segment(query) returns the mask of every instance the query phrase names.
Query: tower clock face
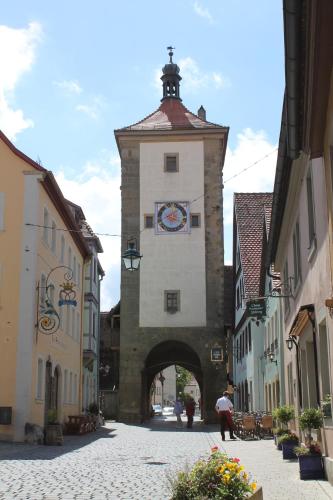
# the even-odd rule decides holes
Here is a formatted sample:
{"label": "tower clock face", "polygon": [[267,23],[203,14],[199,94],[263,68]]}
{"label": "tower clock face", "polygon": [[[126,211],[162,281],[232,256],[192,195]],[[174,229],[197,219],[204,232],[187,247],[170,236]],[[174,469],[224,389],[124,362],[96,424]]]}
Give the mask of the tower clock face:
{"label": "tower clock face", "polygon": [[157,203],[157,233],[168,232],[188,232],[188,226],[187,203],[175,202],[168,202],[164,203]]}

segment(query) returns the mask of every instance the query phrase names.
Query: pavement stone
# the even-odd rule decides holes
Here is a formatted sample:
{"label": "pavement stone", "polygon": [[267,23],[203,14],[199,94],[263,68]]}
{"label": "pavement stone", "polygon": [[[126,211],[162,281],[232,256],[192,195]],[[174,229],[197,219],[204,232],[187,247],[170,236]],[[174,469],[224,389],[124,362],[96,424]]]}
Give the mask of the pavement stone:
{"label": "pavement stone", "polygon": [[170,496],[167,477],[186,466],[190,466],[200,457],[209,455],[211,447],[217,444],[231,456],[238,456],[246,469],[263,489],[265,500],[322,500],[333,499],[333,487],[326,481],[300,481],[297,461],[283,461],[281,453],[277,451],[272,440],[250,441],[226,441],[222,443],[217,426],[206,426],[196,419],[193,429],[177,428],[175,416],[155,418],[146,425],[128,425],[109,421],[105,426],[94,433],[81,436],[66,436],[62,447],[0,443],[0,500],[168,500]]}

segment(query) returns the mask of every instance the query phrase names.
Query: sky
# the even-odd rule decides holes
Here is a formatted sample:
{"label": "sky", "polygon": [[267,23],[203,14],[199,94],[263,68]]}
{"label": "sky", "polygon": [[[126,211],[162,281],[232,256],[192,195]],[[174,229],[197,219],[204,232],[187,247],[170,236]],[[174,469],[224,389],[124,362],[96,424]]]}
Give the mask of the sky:
{"label": "sky", "polygon": [[[163,2],[159,0],[96,0],[92,2],[73,0],[56,2],[11,0],[2,4],[0,27],[0,128],[14,143],[16,147],[54,173],[65,197],[82,207],[88,222],[95,232],[120,235],[120,162],[113,130],[135,123],[158,108],[162,96],[161,69],[168,60],[166,46],[174,46],[174,60],[180,66],[182,79],[180,92],[185,106],[195,113],[201,105],[205,106],[208,121],[231,127],[224,169],[225,264],[232,262],[232,208],[234,192],[271,191],[273,187],[284,87],[282,0],[179,0],[175,2]],[[119,301],[120,271],[120,237],[100,236],[104,253],[99,257],[106,274],[102,284],[102,310],[108,310]]]}

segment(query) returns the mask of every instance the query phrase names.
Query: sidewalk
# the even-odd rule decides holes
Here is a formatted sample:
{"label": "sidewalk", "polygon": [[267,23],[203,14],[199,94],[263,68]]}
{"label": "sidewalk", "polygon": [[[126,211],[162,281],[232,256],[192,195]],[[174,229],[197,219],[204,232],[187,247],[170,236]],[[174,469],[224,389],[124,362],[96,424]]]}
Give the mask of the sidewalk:
{"label": "sidewalk", "polygon": [[[64,446],[26,446],[0,443],[0,500],[7,500],[168,500],[170,496],[167,476],[192,464],[201,456],[209,456],[211,446],[223,444],[217,426],[206,426],[196,421],[192,430],[185,428],[176,428],[176,417],[155,418],[146,425],[129,425],[111,422],[94,433],[78,436],[69,436],[65,438]],[[223,447],[229,455],[239,457],[246,469],[263,489],[265,500],[322,500],[333,499],[333,488],[325,481],[300,481],[298,471],[298,462],[282,461],[281,453],[276,450],[273,441],[237,441],[224,441]]]}

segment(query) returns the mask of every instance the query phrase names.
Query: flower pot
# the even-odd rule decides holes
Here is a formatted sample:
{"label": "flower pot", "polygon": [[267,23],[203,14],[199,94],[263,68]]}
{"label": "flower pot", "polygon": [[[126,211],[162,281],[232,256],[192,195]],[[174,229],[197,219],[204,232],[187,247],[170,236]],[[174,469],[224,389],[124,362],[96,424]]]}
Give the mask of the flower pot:
{"label": "flower pot", "polygon": [[297,458],[299,459],[300,475],[300,479],[304,480],[309,479],[324,479],[324,471],[322,457],[319,455],[301,455]]}
{"label": "flower pot", "polygon": [[45,430],[45,444],[48,445],[61,445],[63,444],[63,440],[62,425],[60,424],[54,423],[56,424],[50,424],[46,425]]}
{"label": "flower pot", "polygon": [[298,442],[294,440],[290,440],[283,443],[282,442],[282,447],[283,459],[293,459],[297,458],[296,454],[294,453],[294,449],[298,444]]}
{"label": "flower pot", "polygon": [[248,500],[263,500],[263,492],[262,487],[258,487],[256,491],[249,497],[248,496]]}
{"label": "flower pot", "polygon": [[280,442],[279,444],[277,440],[276,445],[277,449],[281,451],[282,449],[282,445]]}

